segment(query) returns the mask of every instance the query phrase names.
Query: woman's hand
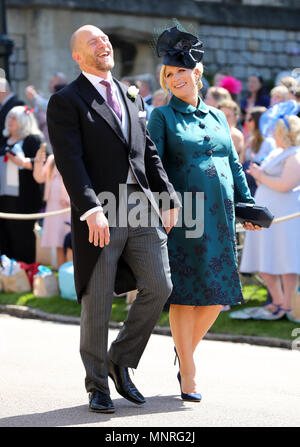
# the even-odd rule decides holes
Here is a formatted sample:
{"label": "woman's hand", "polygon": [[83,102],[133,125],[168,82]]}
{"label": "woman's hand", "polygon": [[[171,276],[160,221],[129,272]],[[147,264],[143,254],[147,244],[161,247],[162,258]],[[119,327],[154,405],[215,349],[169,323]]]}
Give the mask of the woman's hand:
{"label": "woman's hand", "polygon": [[258,231],[262,230],[262,227],[258,226],[259,225],[254,225],[250,222],[244,222],[243,227],[246,230],[258,230]]}
{"label": "woman's hand", "polygon": [[70,201],[66,199],[61,199],[60,201],[60,205],[63,207],[69,207],[70,205]]}
{"label": "woman's hand", "polygon": [[24,167],[24,164],[26,160],[25,157],[19,154],[18,155],[14,155],[9,152],[5,152],[7,153],[5,154],[8,160],[12,161],[15,165],[22,167]]}
{"label": "woman's hand", "polygon": [[247,171],[246,172],[256,179],[256,180],[261,181],[261,178],[263,171],[261,167],[255,163],[251,162]]}
{"label": "woman's hand", "polygon": [[38,150],[35,157],[35,163],[45,163],[46,159],[46,152],[43,146],[38,149]]}

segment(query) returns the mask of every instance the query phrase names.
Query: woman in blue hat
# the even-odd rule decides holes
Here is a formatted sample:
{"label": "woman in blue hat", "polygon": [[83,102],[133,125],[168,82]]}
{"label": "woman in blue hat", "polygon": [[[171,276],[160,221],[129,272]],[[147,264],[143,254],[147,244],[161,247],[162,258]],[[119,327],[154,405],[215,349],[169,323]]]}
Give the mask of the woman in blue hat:
{"label": "woman in blue hat", "polygon": [[[236,201],[253,203],[242,168],[232,142],[226,118],[222,111],[206,105],[199,96],[198,90],[202,87],[201,79],[203,72],[201,61],[203,55],[202,42],[195,36],[173,27],[163,32],[158,39],[156,48],[158,56],[164,56],[160,79],[162,88],[172,94],[169,104],[153,110],[148,125],[151,138],[155,142],[170,180],[183,199],[182,225],[174,228],[170,234],[168,245],[173,286],[173,291],[169,301],[170,306],[169,313],[171,330],[175,345],[175,351],[180,360],[180,370],[177,377],[180,383],[182,399],[198,402],[202,399],[195,381],[196,370],[193,355],[197,345],[215,321],[223,305],[240,304],[243,300],[237,265],[235,235],[235,217],[234,206]],[[187,222],[196,213],[195,223],[203,228],[202,234],[193,233]],[[188,191],[192,196],[192,202],[187,204],[184,199]],[[246,223],[245,229],[256,229],[252,224]],[[202,204],[204,212],[199,214]]]}

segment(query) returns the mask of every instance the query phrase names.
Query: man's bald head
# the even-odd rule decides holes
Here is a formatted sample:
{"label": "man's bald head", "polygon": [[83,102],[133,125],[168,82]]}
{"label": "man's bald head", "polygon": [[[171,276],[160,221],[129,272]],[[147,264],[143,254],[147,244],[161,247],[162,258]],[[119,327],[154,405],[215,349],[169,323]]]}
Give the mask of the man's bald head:
{"label": "man's bald head", "polygon": [[114,65],[113,50],[108,37],[102,30],[92,25],[84,25],[75,31],[72,36],[70,42],[73,58],[79,66],[81,70],[92,74],[104,76],[111,70]]}
{"label": "man's bald head", "polygon": [[79,51],[81,47],[82,41],[84,38],[90,34],[95,33],[99,33],[100,29],[92,25],[85,25],[83,26],[82,26],[73,33],[71,37],[70,43],[71,51]]}

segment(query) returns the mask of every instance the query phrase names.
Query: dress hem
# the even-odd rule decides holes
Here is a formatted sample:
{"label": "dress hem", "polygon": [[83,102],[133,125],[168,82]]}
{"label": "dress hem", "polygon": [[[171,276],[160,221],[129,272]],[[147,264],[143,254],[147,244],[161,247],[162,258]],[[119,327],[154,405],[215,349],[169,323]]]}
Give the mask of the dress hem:
{"label": "dress hem", "polygon": [[215,303],[197,304],[193,303],[191,304],[187,303],[183,303],[171,302],[169,304],[186,306],[201,307],[208,306],[221,305],[223,306],[228,305],[232,306],[245,304],[246,300],[242,300],[238,302],[229,302]]}

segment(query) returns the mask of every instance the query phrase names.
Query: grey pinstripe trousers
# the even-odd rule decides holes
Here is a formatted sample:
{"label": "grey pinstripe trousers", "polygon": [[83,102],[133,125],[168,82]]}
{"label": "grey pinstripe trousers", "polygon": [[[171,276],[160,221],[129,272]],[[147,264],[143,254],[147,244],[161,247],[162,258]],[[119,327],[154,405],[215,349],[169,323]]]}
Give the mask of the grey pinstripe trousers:
{"label": "grey pinstripe trousers", "polygon": [[[86,372],[85,385],[87,392],[97,389],[109,395],[107,368],[107,358],[110,357],[112,361],[120,366],[136,368],[165,303],[172,291],[172,286],[167,247],[167,236],[165,231],[161,226],[153,227],[140,227],[134,228],[129,226],[123,228],[114,227],[110,228],[110,244],[103,248],[94,269],[82,300],[80,335],[80,353]],[[108,353],[108,325],[111,313],[115,279],[118,259],[122,255],[131,268],[137,280],[138,293],[128,313],[127,318],[116,339],[111,345]],[[128,192],[139,188],[136,186],[131,186]]]}

